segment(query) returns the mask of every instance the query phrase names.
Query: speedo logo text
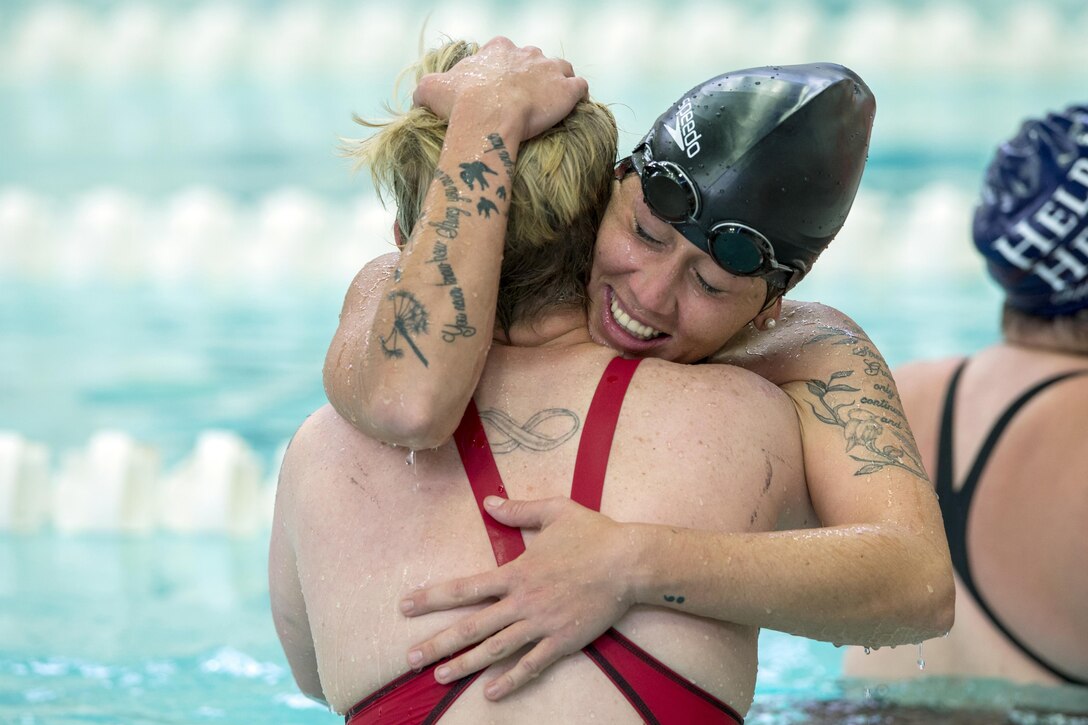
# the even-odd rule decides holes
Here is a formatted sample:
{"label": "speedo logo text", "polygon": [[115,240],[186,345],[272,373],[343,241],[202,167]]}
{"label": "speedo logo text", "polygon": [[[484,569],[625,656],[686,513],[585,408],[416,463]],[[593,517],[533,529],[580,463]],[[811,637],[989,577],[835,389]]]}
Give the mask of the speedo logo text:
{"label": "speedo logo text", "polygon": [[677,145],[684,149],[688,158],[693,159],[701,150],[699,142],[701,135],[696,131],[694,115],[690,98],[685,98],[678,107],[675,119],[676,128],[672,128],[665,122],[664,127]]}

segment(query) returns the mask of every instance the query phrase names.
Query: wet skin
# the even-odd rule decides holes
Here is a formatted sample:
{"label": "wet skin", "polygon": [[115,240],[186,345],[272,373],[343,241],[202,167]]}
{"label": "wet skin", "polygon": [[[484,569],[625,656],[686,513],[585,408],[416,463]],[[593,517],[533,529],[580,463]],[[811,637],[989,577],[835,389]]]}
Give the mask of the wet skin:
{"label": "wet skin", "polygon": [[632,356],[658,358],[688,364],[710,356],[758,315],[757,324],[779,310],[777,304],[761,313],[766,294],[766,283],[762,278],[734,276],[723,269],[666,222],[654,216],[643,199],[638,177],[632,174],[616,184],[598,235],[588,290],[588,317],[591,334],[597,342]]}

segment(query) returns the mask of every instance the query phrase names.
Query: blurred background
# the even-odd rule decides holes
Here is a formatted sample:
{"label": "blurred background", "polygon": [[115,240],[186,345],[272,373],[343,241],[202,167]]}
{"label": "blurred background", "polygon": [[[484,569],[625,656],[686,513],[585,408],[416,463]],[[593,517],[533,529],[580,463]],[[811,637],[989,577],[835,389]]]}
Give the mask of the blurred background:
{"label": "blurred background", "polygon": [[[268,620],[263,561],[273,482],[285,442],[308,412],[324,403],[320,369],[347,284],[362,264],[391,248],[391,215],[336,151],[341,138],[361,135],[350,116],[383,117],[397,72],[445,35],[484,41],[497,33],[570,59],[598,99],[613,104],[625,151],[679,94],[712,74],[739,67],[830,60],[850,66],[869,82],[879,102],[869,162],[851,218],[814,273],[792,295],[837,305],[865,327],[891,363],[968,351],[996,339],[999,296],[971,249],[970,212],[990,153],[1023,119],[1088,97],[1088,9],[1082,0],[825,0],[586,2],[263,0],[0,0],[0,722],[69,722],[75,705],[111,692],[130,708],[120,720],[137,723],[179,688],[184,721],[329,720],[295,696]],[[760,694],[768,696],[794,683],[815,688],[838,668],[836,654],[782,637],[765,645]]]}

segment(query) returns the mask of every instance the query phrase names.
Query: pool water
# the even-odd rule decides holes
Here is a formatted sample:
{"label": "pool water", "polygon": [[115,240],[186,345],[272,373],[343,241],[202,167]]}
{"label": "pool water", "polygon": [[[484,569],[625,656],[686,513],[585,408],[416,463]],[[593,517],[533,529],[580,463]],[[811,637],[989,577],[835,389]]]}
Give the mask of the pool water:
{"label": "pool water", "polygon": [[[332,723],[337,718],[299,694],[275,638],[269,608],[265,568],[268,544],[263,536],[242,540],[213,537],[159,535],[150,537],[40,535],[0,538],[0,722],[33,725],[99,722],[122,723]],[[833,647],[773,633],[764,633],[759,692],[771,695],[832,694],[840,656]]]}
{"label": "pool water", "polygon": [[[241,539],[212,536],[46,535],[0,537],[0,722],[21,725],[244,723],[331,724],[342,720],[298,693],[273,633],[265,575],[267,543],[263,536]],[[1071,725],[1088,723],[1088,694],[1081,688],[1012,687],[1000,682],[931,681],[890,686],[840,681],[840,653],[833,646],[766,631],[760,638],[760,668],[755,703],[747,720],[750,725],[779,725],[789,723],[927,723]]]}

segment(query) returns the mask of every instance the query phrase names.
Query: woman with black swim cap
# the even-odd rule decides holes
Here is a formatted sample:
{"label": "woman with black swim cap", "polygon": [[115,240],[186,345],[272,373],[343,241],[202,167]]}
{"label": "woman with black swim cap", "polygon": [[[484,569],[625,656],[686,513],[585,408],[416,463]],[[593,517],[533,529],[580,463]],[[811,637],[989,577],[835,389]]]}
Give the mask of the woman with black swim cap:
{"label": "woman with black swim cap", "polygon": [[[863,332],[842,313],[816,304],[783,302],[780,294],[798,282],[843,223],[859,183],[875,106],[871,94],[856,74],[833,64],[748,69],[720,76],[691,90],[661,117],[628,161],[622,162],[600,227],[587,292],[590,330],[596,340],[624,353],[679,362],[724,362],[745,367],[781,387],[793,400],[801,425],[808,492],[820,529],[744,535],[677,529],[663,531],[651,557],[628,561],[613,535],[617,524],[566,499],[508,502],[491,513],[507,525],[544,529],[523,557],[497,570],[406,594],[402,609],[412,616],[490,599],[501,600],[415,648],[411,662],[422,666],[485,639],[489,641],[448,663],[456,677],[487,666],[506,649],[507,627],[549,646],[531,650],[488,696],[501,699],[565,653],[579,649],[612,624],[615,601],[655,605],[729,622],[766,627],[824,640],[871,645],[916,642],[948,630],[952,613],[951,570],[938,510],[885,361]],[[482,333],[443,344],[431,339],[425,361],[388,356],[377,343],[384,330],[360,330],[345,316],[329,350],[325,378],[330,400],[345,419],[378,439],[420,449],[448,440],[475,388],[478,368],[471,364],[444,365],[444,355],[475,348],[486,355],[490,336]],[[468,253],[459,262],[485,283],[471,289],[483,305],[495,298],[501,260]],[[448,118],[451,88],[440,75],[422,79],[415,100]],[[406,268],[394,284],[427,286],[426,278],[410,279]],[[686,466],[677,460],[678,486]]]}

